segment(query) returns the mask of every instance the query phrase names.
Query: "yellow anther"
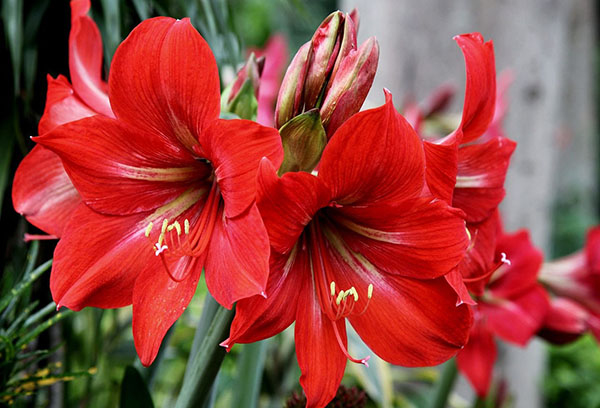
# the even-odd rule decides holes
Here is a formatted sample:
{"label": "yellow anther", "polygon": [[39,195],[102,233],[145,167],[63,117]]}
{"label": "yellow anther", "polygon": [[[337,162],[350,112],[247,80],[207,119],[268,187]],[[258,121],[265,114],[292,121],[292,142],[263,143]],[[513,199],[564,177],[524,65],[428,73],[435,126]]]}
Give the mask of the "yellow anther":
{"label": "yellow anther", "polygon": [[151,221],[146,228],[145,231],[145,237],[148,238],[153,227],[153,223]]}
{"label": "yellow anther", "polygon": [[172,225],[168,225],[167,230],[167,231],[171,231],[175,228],[174,224],[170,224]]}
{"label": "yellow anther", "polygon": [[344,292],[344,296],[343,299],[345,300],[348,296],[353,294],[353,289],[354,289],[353,287],[349,289]]}
{"label": "yellow anther", "polygon": [[344,293],[346,293],[342,290],[343,291],[340,291],[336,299],[336,304],[339,305],[340,305],[341,302],[344,298]]}
{"label": "yellow anther", "polygon": [[182,233],[181,227],[178,221],[175,221],[172,225],[174,226],[176,230],[178,235],[181,235],[181,231]]}
{"label": "yellow anther", "polygon": [[466,228],[467,238],[468,236],[469,241],[471,241],[472,237],[470,232],[468,228]]}
{"label": "yellow anther", "polygon": [[352,287],[351,290],[354,297],[355,302],[359,301],[358,300],[358,293],[356,289],[354,288],[356,287]]}
{"label": "yellow anther", "polygon": [[158,239],[158,247],[161,248],[165,237],[166,232],[169,224],[167,219],[164,219],[162,224],[161,231],[161,232]]}
{"label": "yellow anther", "polygon": [[335,296],[335,283],[333,280],[330,284],[331,294],[331,296]]}
{"label": "yellow anther", "polygon": [[185,234],[189,234],[190,228],[190,224],[188,219],[185,219],[184,222],[184,230]]}
{"label": "yellow anther", "polygon": [[373,284],[369,284],[368,288],[368,292],[367,296],[369,300],[370,299],[372,298],[373,290]]}

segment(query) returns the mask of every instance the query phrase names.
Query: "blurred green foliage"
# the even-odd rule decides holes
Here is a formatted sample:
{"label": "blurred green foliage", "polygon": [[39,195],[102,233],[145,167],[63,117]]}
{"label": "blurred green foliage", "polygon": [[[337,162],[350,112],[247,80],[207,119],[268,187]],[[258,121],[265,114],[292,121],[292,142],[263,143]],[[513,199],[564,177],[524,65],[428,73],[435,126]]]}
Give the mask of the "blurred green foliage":
{"label": "blurred green foliage", "polygon": [[590,335],[586,335],[570,345],[562,346],[549,346],[549,362],[547,374],[544,383],[545,403],[546,407],[558,407],[581,408],[600,407],[600,391],[598,387],[598,380],[600,376],[600,352],[597,341]]}

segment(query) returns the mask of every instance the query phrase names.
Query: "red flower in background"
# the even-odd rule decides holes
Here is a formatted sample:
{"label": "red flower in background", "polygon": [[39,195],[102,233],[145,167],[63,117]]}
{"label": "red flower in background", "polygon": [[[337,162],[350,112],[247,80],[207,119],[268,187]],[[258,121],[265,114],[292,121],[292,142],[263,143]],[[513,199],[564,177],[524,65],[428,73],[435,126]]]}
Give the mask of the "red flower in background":
{"label": "red flower in background", "polygon": [[495,250],[495,259],[496,265],[489,281],[482,292],[477,298],[477,305],[473,307],[475,320],[468,343],[457,355],[458,368],[468,379],[479,396],[487,395],[492,378],[493,368],[497,353],[494,338],[496,336],[511,343],[524,347],[542,325],[548,309],[548,297],[542,286],[536,282],[543,259],[543,254],[532,245],[528,232],[525,229],[512,234],[504,234],[498,217],[494,216],[497,224],[497,238]]}
{"label": "red flower in background", "polygon": [[[461,121],[456,130],[446,137],[435,141],[424,141],[427,163],[427,184],[433,194],[465,212],[467,225],[472,243],[463,262],[447,278],[459,296],[459,302],[474,303],[470,297],[463,279],[471,280],[477,278],[477,272],[486,273],[489,269],[489,262],[493,257],[495,235],[490,218],[505,195],[504,182],[510,159],[516,145],[513,141],[504,137],[498,129],[506,110],[506,100],[496,100],[496,77],[493,45],[491,41],[485,42],[479,33],[457,35],[455,39],[464,54],[466,68],[466,80],[465,99]],[[437,98],[435,110],[447,103],[448,93],[445,87]],[[502,89],[498,96],[504,97],[506,92]]]}
{"label": "red flower in background", "polygon": [[194,293],[203,267],[208,288],[217,301],[227,307],[239,299],[264,292],[267,282],[269,249],[268,237],[255,203],[255,181],[259,160],[265,156],[278,165],[283,158],[278,132],[249,121],[219,119],[219,79],[216,63],[209,47],[187,19],[156,18],[142,22],[117,49],[111,68],[108,93],[116,119],[103,116],[90,117],[58,127],[35,140],[59,155],[71,180],[83,199],[71,217],[56,248],[50,284],[56,304],[78,310],[86,306],[112,308],[133,304],[133,335],[142,364],[149,365],[155,357],[165,332],[183,312]]}
{"label": "red flower in background", "polygon": [[584,333],[589,330],[600,340],[600,227],[595,227],[588,232],[585,248],[569,256],[544,264],[539,279],[555,296],[552,300],[550,309],[540,335],[550,341],[556,343],[563,344],[574,340]]}
{"label": "red flower in background", "polygon": [[[87,14],[90,7],[90,0],[72,0],[71,5],[71,29],[69,39],[69,68],[73,85],[61,74],[55,79],[48,75],[48,89],[45,109],[37,130],[41,135],[62,124],[98,114],[113,117],[107,93],[108,85],[102,79],[102,40],[98,29],[94,22]],[[25,216],[29,222],[48,233],[60,237],[70,216],[81,201],[81,197],[70,181],[58,156],[42,146],[36,145],[19,165],[14,178],[12,196],[15,210]]]}
{"label": "red flower in background", "polygon": [[289,58],[289,52],[287,42],[284,36],[280,34],[275,34],[269,38],[263,49],[250,49],[248,53],[253,52],[256,56],[265,58],[263,71],[260,80],[260,85],[258,93],[258,105],[257,122],[266,126],[273,126],[274,122],[275,104],[281,83],[286,64]]}
{"label": "red flower in background", "polygon": [[317,176],[304,172],[286,173],[280,179],[270,162],[264,159],[259,170],[258,204],[271,240],[271,270],[267,287],[267,300],[259,296],[238,301],[229,339],[222,344],[228,348],[237,342],[252,342],[275,335],[295,321],[296,353],[302,373],[300,381],[307,396],[309,407],[323,406],[333,398],[342,378],[347,361],[366,363],[367,358],[355,359],[348,354],[345,324],[346,318],[370,348],[386,361],[407,366],[418,366],[439,364],[454,355],[466,341],[471,322],[470,312],[466,306],[456,307],[454,292],[442,277],[462,259],[467,242],[463,218],[444,202],[423,193],[425,165],[421,141],[411,127],[395,110],[389,93],[385,106],[356,114],[340,127],[324,150]]}

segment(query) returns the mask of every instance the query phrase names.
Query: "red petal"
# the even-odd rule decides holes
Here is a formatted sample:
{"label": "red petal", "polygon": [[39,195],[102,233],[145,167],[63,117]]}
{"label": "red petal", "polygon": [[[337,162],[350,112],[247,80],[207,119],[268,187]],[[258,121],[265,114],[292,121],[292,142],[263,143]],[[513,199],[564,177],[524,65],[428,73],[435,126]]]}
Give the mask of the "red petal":
{"label": "red petal", "polygon": [[295,330],[296,354],[301,371],[300,383],[307,397],[307,408],[323,407],[334,398],[342,379],[346,364],[346,358],[340,348],[332,324],[336,324],[344,346],[347,347],[345,324],[345,318],[334,323],[322,312],[317,299],[314,288],[310,285],[300,288]]}
{"label": "red petal", "polygon": [[422,143],[418,136],[406,121],[394,108],[389,92],[386,96],[387,101],[382,107],[360,112],[349,119],[338,129],[326,147],[322,156],[319,175],[332,190],[334,198],[341,204],[368,205],[372,203],[394,202],[418,196],[422,191],[424,183],[425,160]]}
{"label": "red petal", "polygon": [[452,205],[464,210],[467,215],[467,222],[480,222],[489,217],[505,196],[504,182],[511,156],[516,146],[515,142],[505,138],[496,138],[482,144],[463,146],[458,150],[458,172]]}
{"label": "red petal", "polygon": [[595,275],[600,275],[600,227],[597,226],[589,230],[587,234],[586,241],[585,250],[587,262],[591,271]]}
{"label": "red petal", "polygon": [[98,114],[88,106],[76,95],[67,79],[60,74],[55,80],[49,75],[47,76],[48,86],[45,109],[38,126],[38,131],[40,135],[45,133],[62,124]]}
{"label": "red petal", "polygon": [[84,204],[80,204],[74,213],[55,251],[50,283],[53,298],[58,305],[77,310],[87,306],[110,308],[120,307],[131,304],[134,281],[144,268],[159,270],[160,265],[152,250],[152,244],[144,235],[147,214],[139,214],[123,217],[101,215],[91,210]]}
{"label": "red petal", "polygon": [[61,161],[56,154],[41,146],[35,146],[31,152],[22,160],[15,174],[12,192],[13,205],[16,211],[25,216],[27,220],[47,233],[60,237],[68,220],[82,199],[73,186],[64,169]]}
{"label": "red petal", "polygon": [[189,303],[195,292],[202,269],[202,259],[193,257],[184,257],[172,262],[169,266],[172,275],[178,277],[185,277],[181,282],[173,281],[166,271],[155,267],[146,267],[135,281],[135,287],[133,291],[133,318],[132,322],[133,334],[136,350],[143,365],[148,366],[154,361],[163,338],[167,331],[181,315]]}
{"label": "red petal", "polygon": [[223,343],[230,349],[234,343],[249,343],[267,338],[279,333],[289,326],[296,318],[296,313],[299,296],[299,289],[308,284],[303,282],[310,277],[310,268],[305,251],[294,251],[288,255],[280,255],[273,252],[270,259],[270,272],[266,290],[267,299],[260,295],[238,301],[236,305],[236,314],[231,326],[230,337]]}
{"label": "red petal", "polygon": [[566,298],[557,297],[551,300],[549,309],[546,315],[542,329],[539,334],[543,338],[555,344],[565,344],[575,340],[587,330],[587,326],[586,321],[589,317],[589,313],[582,307],[578,304]]}
{"label": "red petal", "polygon": [[470,245],[464,258],[459,265],[459,269],[462,277],[468,280],[467,286],[472,293],[479,296],[483,294],[484,289],[496,267],[495,255],[498,217],[493,215],[481,223],[474,224],[466,223],[470,234]]}
{"label": "red petal", "polygon": [[154,209],[172,200],[208,175],[210,169],[207,165],[194,160],[193,156],[180,145],[173,145],[171,141],[155,134],[143,133],[119,121],[99,116],[95,116],[61,126],[34,140],[51,149],[59,155],[73,183],[82,196],[85,202],[96,210],[104,213],[124,215]]}
{"label": "red petal", "polygon": [[482,135],[489,125],[494,115],[496,92],[496,78],[494,53],[492,40],[484,43],[483,37],[478,33],[470,33],[454,37],[464,55],[466,67],[466,80],[465,99],[461,124],[459,128],[463,133],[462,143],[467,143]]}
{"label": "red petal", "polygon": [[543,260],[543,253],[532,244],[528,230],[522,230],[513,234],[505,235],[498,237],[496,248],[496,260],[501,259],[501,254],[504,253],[510,264],[506,264],[494,274],[493,280],[488,287],[495,297],[502,298],[507,298],[512,297],[524,292],[537,285],[538,271],[539,273]]}
{"label": "red petal", "polygon": [[423,145],[426,159],[426,177],[428,188],[432,195],[445,201],[449,204],[451,204],[456,181],[458,153],[458,145],[455,137],[451,137],[443,143],[437,144],[426,141],[423,141]]}
{"label": "red petal", "polygon": [[269,240],[261,218],[256,205],[252,205],[245,213],[233,218],[226,217],[221,210],[217,215],[217,220],[211,238],[207,254],[205,279],[210,292],[219,303],[227,308],[231,308],[232,303],[240,299],[259,294],[265,290],[269,272]]}
{"label": "red petal", "polygon": [[481,302],[478,306],[481,312],[487,316],[489,328],[496,334],[505,340],[516,344],[522,346],[526,345],[529,340],[541,327],[548,309],[548,296],[543,288],[539,285],[513,299],[504,299],[492,304]]}
{"label": "red petal", "polygon": [[245,120],[217,120],[206,131],[202,132],[199,138],[202,151],[211,162],[215,171],[215,175],[225,203],[225,214],[229,217],[234,217],[245,211],[254,201],[256,197],[256,176],[260,160],[265,156],[278,168],[283,159],[283,150],[279,134],[275,129],[262,126],[254,122]]}
{"label": "red petal", "polygon": [[459,306],[464,303],[470,305],[475,305],[476,303],[470,295],[466,285],[465,284],[462,276],[457,267],[447,274],[443,276],[445,277],[447,283],[451,286],[458,296],[456,305]]}
{"label": "red petal", "polygon": [[102,66],[103,52],[102,41],[99,30],[94,22],[87,14],[91,5],[89,0],[72,0],[71,5],[72,14],[71,19],[71,30],[69,38],[69,68],[74,90],[81,99],[95,111],[107,116],[113,116],[111,110],[107,92],[109,87],[102,79]]}
{"label": "red petal", "polygon": [[[456,294],[443,278],[432,280],[417,280],[384,274],[352,273],[352,284],[358,288],[366,288],[370,283],[374,286],[372,297],[363,315],[350,315],[349,320],[365,343],[379,356],[390,363],[406,366],[428,366],[440,364],[454,355],[466,343],[472,322],[471,310],[465,305],[456,307]],[[345,287],[341,276],[336,276],[336,282]]]}
{"label": "red petal", "polygon": [[116,51],[111,68],[109,83],[109,93],[113,110],[118,118],[133,125],[143,133],[157,133],[171,139],[173,144],[178,141],[190,149],[197,144],[197,136],[202,133],[210,122],[219,116],[220,86],[216,63],[210,48],[190,23],[189,19],[177,20],[170,18],[158,17],[144,21],[136,27]]}
{"label": "red petal", "polygon": [[305,172],[294,172],[284,174],[281,178],[277,177],[274,167],[269,160],[261,160],[258,179],[258,191],[257,204],[268,232],[272,247],[279,253],[288,253],[296,243],[300,235],[318,210],[328,204],[330,199],[329,191],[317,177]]}
{"label": "red petal", "polygon": [[489,390],[493,372],[493,367],[497,357],[497,350],[493,335],[485,326],[483,320],[477,319],[471,331],[469,341],[461,351],[457,354],[456,361],[458,368],[462,374],[466,376],[478,395],[485,398]]}
{"label": "red petal", "polygon": [[371,205],[367,207],[347,207],[326,209],[325,213],[335,222],[336,228],[340,227],[339,235],[353,251],[362,255],[370,262],[381,270],[394,274],[422,279],[430,279],[446,274],[460,262],[468,245],[468,241],[464,221],[457,212],[442,201],[431,201],[430,197],[399,203],[395,206],[387,205]]}

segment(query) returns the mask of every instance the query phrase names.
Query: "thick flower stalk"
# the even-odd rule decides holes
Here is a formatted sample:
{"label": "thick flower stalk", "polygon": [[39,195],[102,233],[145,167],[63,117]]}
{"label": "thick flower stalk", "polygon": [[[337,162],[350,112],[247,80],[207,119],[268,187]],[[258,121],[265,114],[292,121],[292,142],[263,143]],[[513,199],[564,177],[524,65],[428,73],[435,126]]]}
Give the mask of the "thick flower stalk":
{"label": "thick flower stalk", "polygon": [[187,19],[179,20],[159,17],[142,22],[118,48],[113,58],[108,85],[108,94],[115,118],[97,115],[57,127],[34,140],[59,155],[69,176],[82,198],[65,229],[56,249],[50,284],[56,304],[76,310],[89,306],[112,308],[133,304],[133,332],[136,348],[143,365],[153,362],[165,332],[183,312],[194,293],[203,267],[209,292],[225,307],[242,298],[264,293],[267,281],[269,249],[268,237],[255,202],[256,172],[260,158],[267,157],[278,166],[283,156],[278,132],[249,121],[219,119],[219,78],[215,60],[208,46]]}
{"label": "thick flower stalk", "polygon": [[457,367],[467,378],[479,396],[483,397],[487,395],[491,383],[493,368],[497,355],[495,340],[496,336],[506,341],[524,347],[541,327],[548,309],[548,295],[542,286],[536,281],[543,259],[542,253],[532,245],[527,230],[522,230],[512,234],[504,234],[498,216],[492,216],[496,223],[496,232],[494,266],[488,271],[484,288],[476,294],[477,305],[473,307],[475,320],[468,343],[457,355]]}
{"label": "thick flower stalk", "polygon": [[[39,123],[38,132],[41,135],[62,124],[78,120],[85,117],[96,115],[114,117],[110,105],[107,92],[109,87],[102,79],[102,42],[99,30],[94,22],[87,14],[90,7],[90,0],[72,0],[71,5],[71,28],[69,38],[69,67],[72,84],[61,74],[55,79],[48,75],[48,87],[45,110]],[[81,201],[81,197],[66,174],[62,162],[56,154],[40,145],[36,145],[20,164],[16,172],[13,184],[12,197],[15,210],[26,217],[29,222],[49,234],[59,237],[63,234],[66,223]]]}
{"label": "thick flower stalk", "polygon": [[456,307],[456,295],[443,277],[461,261],[468,242],[461,212],[425,192],[425,159],[421,141],[412,128],[393,107],[391,95],[387,94],[385,106],[356,114],[340,127],[324,149],[317,176],[306,172],[289,172],[278,178],[275,164],[263,158],[258,176],[258,202],[271,242],[270,275],[265,298],[258,296],[238,301],[229,339],[222,344],[229,349],[237,342],[252,342],[275,335],[295,321],[296,354],[302,373],[300,382],[307,396],[309,407],[324,407],[334,396],[342,378],[347,361],[367,364],[368,356],[352,357],[347,350],[346,320],[350,322],[363,340],[378,355],[391,363],[409,366],[436,365],[453,356],[465,344],[471,323],[471,313],[466,305]]}

